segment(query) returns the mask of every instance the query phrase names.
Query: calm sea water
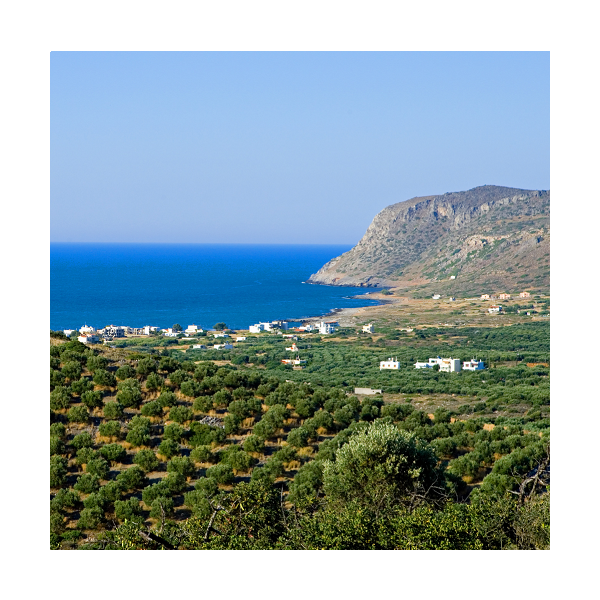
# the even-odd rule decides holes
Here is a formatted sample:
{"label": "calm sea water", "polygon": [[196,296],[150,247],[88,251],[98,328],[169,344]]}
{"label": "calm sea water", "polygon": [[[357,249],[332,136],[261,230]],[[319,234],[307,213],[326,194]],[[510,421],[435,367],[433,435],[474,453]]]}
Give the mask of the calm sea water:
{"label": "calm sea water", "polygon": [[153,325],[163,328],[178,323],[185,327],[191,323],[207,328],[221,321],[233,328],[246,328],[255,322],[281,319],[297,319],[325,314],[335,308],[377,304],[373,300],[349,298],[365,289],[303,284],[306,279],[332,258],[348,250],[351,246],[329,245],[246,245],[136,244],[78,244],[52,243],[51,248],[51,329],[79,328],[85,323],[99,328],[110,324],[137,327]]}

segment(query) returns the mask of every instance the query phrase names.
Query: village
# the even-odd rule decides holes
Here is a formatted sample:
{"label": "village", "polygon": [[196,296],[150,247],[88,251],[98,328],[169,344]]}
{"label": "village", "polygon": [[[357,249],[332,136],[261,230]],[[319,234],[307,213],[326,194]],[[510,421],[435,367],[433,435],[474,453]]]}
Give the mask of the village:
{"label": "village", "polygon": [[[122,325],[118,326],[110,325],[97,329],[86,324],[78,330],[66,329],[62,332],[68,337],[75,337],[84,344],[109,344],[129,338],[144,337],[167,337],[189,344],[189,350],[232,350],[250,337],[266,333],[279,335],[293,343],[284,349],[292,354],[292,357],[280,359],[282,364],[291,366],[293,370],[304,370],[308,365],[308,360],[300,356],[300,348],[295,344],[299,339],[309,337],[313,334],[324,336],[331,336],[341,329],[348,331],[348,324],[342,327],[338,321],[309,319],[299,322],[280,320],[260,322],[249,325],[248,329],[235,331],[227,328],[224,323],[217,324],[218,329],[212,328],[204,329],[194,324],[189,325],[184,329],[178,323],[169,328],[161,328],[149,325],[139,328]],[[432,370],[444,373],[457,373],[461,371],[479,371],[485,368],[484,361],[474,357],[469,360],[461,360],[457,358],[436,356],[428,358],[427,361],[417,361],[412,366],[418,370]],[[396,359],[388,358],[379,362],[379,370],[400,370],[402,364]],[[511,294],[506,293],[492,294],[485,293],[478,298],[480,301],[511,300]],[[358,334],[375,334],[375,326],[373,322],[359,326]],[[489,315],[503,314],[503,306],[496,304],[483,308]],[[523,291],[517,296],[521,299],[531,299],[531,292]],[[409,333],[413,331],[413,327],[400,330]],[[431,297],[436,300],[442,299],[438,293]],[[522,311],[513,307],[512,311],[518,313]],[[530,312],[522,312],[529,317]],[[455,298],[449,298],[453,303]]]}

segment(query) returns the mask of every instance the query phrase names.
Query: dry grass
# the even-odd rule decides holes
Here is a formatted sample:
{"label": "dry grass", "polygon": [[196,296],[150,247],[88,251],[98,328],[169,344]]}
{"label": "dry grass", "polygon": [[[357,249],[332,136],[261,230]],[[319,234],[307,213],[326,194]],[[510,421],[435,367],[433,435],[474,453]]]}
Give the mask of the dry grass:
{"label": "dry grass", "polygon": [[315,448],[312,446],[307,446],[298,450],[297,454],[301,457],[312,457],[315,453]]}
{"label": "dry grass", "polygon": [[255,417],[246,417],[242,422],[242,427],[246,429],[252,428],[255,422]]}

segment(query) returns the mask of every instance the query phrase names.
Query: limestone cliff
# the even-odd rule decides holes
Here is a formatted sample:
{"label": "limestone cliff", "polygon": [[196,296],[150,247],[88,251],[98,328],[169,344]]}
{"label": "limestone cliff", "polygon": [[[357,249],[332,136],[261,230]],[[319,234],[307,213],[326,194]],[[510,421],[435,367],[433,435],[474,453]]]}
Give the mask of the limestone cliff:
{"label": "limestone cliff", "polygon": [[376,287],[385,286],[428,289],[432,286],[443,293],[478,293],[483,286],[491,291],[516,291],[522,288],[548,291],[549,286],[550,192],[486,185],[467,191],[415,198],[389,206],[376,216],[363,237],[353,249],[333,259],[309,278],[308,283]]}

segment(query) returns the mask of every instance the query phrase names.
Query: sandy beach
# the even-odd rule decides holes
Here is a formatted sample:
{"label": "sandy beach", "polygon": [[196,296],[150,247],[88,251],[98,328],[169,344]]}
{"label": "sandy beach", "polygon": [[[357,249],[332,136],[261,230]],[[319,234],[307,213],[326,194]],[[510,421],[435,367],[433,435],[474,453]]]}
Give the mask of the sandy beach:
{"label": "sandy beach", "polygon": [[314,323],[324,320],[328,321],[333,320],[337,321],[341,327],[351,327],[381,316],[383,310],[389,309],[390,305],[408,304],[410,298],[404,297],[392,297],[378,293],[373,292],[354,296],[352,298],[362,299],[377,300],[380,304],[357,307],[335,309],[325,315],[316,317],[312,317],[302,320],[306,323]]}

